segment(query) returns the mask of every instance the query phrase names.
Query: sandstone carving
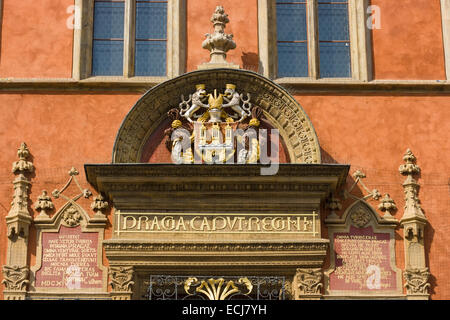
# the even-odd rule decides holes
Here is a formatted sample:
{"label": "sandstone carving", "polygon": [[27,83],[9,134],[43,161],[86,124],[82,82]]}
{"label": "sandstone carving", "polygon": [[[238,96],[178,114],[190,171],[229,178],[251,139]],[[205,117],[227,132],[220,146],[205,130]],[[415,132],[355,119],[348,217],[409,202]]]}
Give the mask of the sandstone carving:
{"label": "sandstone carving", "polygon": [[117,267],[109,267],[110,284],[114,292],[130,292],[131,288],[134,284],[133,279],[134,272],[133,267],[124,267],[121,266]]}
{"label": "sandstone carving", "polygon": [[322,281],[323,274],[322,269],[297,269],[296,277],[297,277],[299,292],[300,296],[315,295],[313,296],[321,295],[321,290],[323,286]]}
{"label": "sandstone carving", "polygon": [[28,278],[29,272],[29,268],[26,266],[22,267],[16,266],[9,266],[5,265],[3,268],[3,276],[4,280],[1,282],[5,285],[5,289],[9,291],[22,291],[26,290],[26,287],[29,282]]}
{"label": "sandstone carving", "polygon": [[405,280],[405,286],[408,295],[427,295],[430,285],[428,281],[430,274],[428,271],[428,268],[423,268],[421,269],[415,268],[413,269],[409,269],[405,270],[404,274]]}

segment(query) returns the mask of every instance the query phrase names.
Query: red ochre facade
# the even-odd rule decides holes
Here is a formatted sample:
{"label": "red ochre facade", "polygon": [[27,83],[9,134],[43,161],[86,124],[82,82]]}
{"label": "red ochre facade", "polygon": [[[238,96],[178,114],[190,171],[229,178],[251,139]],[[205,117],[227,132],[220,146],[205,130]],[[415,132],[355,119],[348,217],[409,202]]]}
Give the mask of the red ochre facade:
{"label": "red ochre facade", "polygon": [[[359,168],[367,175],[365,182],[369,189],[377,188],[381,193],[389,193],[399,209],[394,216],[400,220],[404,203],[403,178],[398,170],[407,147],[412,150],[421,169],[419,197],[428,222],[425,233],[426,262],[431,274],[431,299],[450,299],[450,283],[447,279],[450,262],[450,226],[447,215],[450,210],[450,99],[446,94],[427,91],[415,94],[394,92],[360,93],[354,91],[350,93],[293,94],[313,123],[320,143],[323,163],[351,164],[350,174]],[[85,163],[110,163],[116,135],[126,114],[143,94],[134,92],[112,91],[107,92],[30,90],[2,91],[0,95],[0,251],[0,266],[5,265],[7,249],[5,218],[9,210],[13,192],[11,165],[17,158],[17,149],[22,142],[27,142],[35,169],[29,196],[33,203],[45,188],[49,192],[64,185],[68,178],[67,171],[73,166],[80,172],[79,180],[83,188],[91,187],[85,177],[83,167]],[[73,32],[65,26],[70,16],[67,9],[74,1],[41,0],[38,6],[31,0],[4,0],[1,27],[0,77],[2,83],[15,78],[30,80],[54,78],[71,79]],[[375,80],[446,80],[442,34],[440,5],[438,0],[411,0],[399,1],[373,0],[381,9],[382,29],[372,31],[373,75]],[[198,64],[209,61],[209,52],[201,48],[204,34],[211,29],[210,16],[216,5],[223,5],[231,18],[225,32],[233,33],[238,48],[228,54],[228,61],[256,72],[258,61],[257,0],[245,1],[187,0],[187,29],[186,72],[196,70]],[[396,229],[396,266],[404,270],[403,229]],[[28,258],[30,267],[36,264],[36,230],[31,226]],[[151,162],[167,162],[163,143],[153,147],[156,151],[149,158]],[[111,212],[107,211],[109,223],[104,235],[105,239],[111,238]],[[78,203],[93,215],[89,201],[82,198]],[[63,204],[63,199],[53,201],[57,209]],[[38,213],[31,204],[29,210],[35,218]],[[327,237],[326,227],[322,225],[323,237]],[[341,216],[348,203],[344,203],[343,209],[337,213]],[[103,265],[108,266],[108,260],[104,257]],[[354,183],[349,175],[348,184]],[[377,203],[369,201],[376,209]],[[0,299],[4,288],[0,288]]]}

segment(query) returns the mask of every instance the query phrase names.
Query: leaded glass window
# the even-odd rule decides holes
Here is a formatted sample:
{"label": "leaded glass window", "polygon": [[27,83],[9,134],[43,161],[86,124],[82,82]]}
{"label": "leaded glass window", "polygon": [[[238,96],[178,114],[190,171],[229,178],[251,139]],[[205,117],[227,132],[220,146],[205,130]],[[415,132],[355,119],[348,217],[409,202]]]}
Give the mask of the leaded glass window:
{"label": "leaded glass window", "polygon": [[92,74],[95,76],[100,75],[117,76],[123,74],[124,31],[124,21],[125,1],[104,1],[96,0],[94,10],[94,22]]}
{"label": "leaded glass window", "polygon": [[157,76],[164,76],[166,73],[166,59],[167,25],[167,1],[142,1],[138,0],[136,4],[136,28],[135,71],[135,76],[146,76],[150,75]]}
{"label": "leaded glass window", "polygon": [[278,77],[340,78],[348,78],[352,77],[351,63],[348,0],[276,0],[277,42],[278,70]]}
{"label": "leaded glass window", "polygon": [[92,76],[165,76],[167,72],[167,1],[121,0],[95,0],[94,7],[94,23],[92,57]]}
{"label": "leaded glass window", "polygon": [[278,75],[281,77],[307,77],[309,72],[308,69],[308,49],[307,28],[306,1],[278,0],[276,8],[277,16],[277,31],[278,35],[277,39],[278,59]]}
{"label": "leaded glass window", "polygon": [[318,5],[319,48],[320,76],[329,78],[332,77],[351,77],[350,56],[349,18],[348,17],[348,0],[319,0]]}

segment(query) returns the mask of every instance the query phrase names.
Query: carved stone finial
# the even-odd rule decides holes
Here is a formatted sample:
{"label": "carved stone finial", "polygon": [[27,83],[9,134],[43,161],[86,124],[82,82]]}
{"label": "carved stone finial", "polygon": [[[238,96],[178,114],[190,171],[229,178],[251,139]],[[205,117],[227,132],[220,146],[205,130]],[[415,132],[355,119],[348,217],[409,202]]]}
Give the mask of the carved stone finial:
{"label": "carved stone finial", "polygon": [[389,194],[385,194],[385,195],[381,201],[381,202],[378,207],[382,212],[385,212],[385,215],[382,217],[385,219],[391,219],[389,220],[396,219],[392,216],[392,212],[394,212],[398,209],[397,208],[393,199],[391,199]]}
{"label": "carved stone finial", "polygon": [[38,199],[36,204],[35,207],[36,210],[40,211],[40,213],[36,219],[40,220],[43,219],[49,219],[49,217],[47,213],[48,210],[52,210],[54,207],[50,197],[48,195],[46,190],[43,190],[42,195],[38,196]]}
{"label": "carved stone finial", "polygon": [[[19,161],[15,161],[12,166],[12,172],[18,176],[13,180],[14,190],[13,199],[11,203],[11,208],[6,218],[8,233],[8,237],[10,240],[18,238],[17,236],[24,238],[28,237],[28,229],[32,219],[28,209],[29,198],[28,194],[31,184],[30,180],[26,177],[26,173],[30,173],[34,171],[34,167],[32,163],[26,160],[30,155],[27,145],[23,142],[18,150],[17,154],[19,158]],[[17,264],[22,265],[22,263],[15,262],[11,264]]]}
{"label": "carved stone finial", "polygon": [[226,54],[228,51],[236,48],[236,44],[233,40],[233,34],[226,34],[224,30],[226,25],[229,21],[228,16],[222,6],[217,6],[214,13],[211,18],[211,22],[213,23],[214,27],[214,33],[211,34],[207,33],[206,38],[203,42],[202,45],[203,48],[209,50],[211,59],[209,63],[206,63],[199,66],[199,69],[213,68],[218,67],[224,67],[239,68],[239,66],[226,62]]}
{"label": "carved stone finial", "polygon": [[404,175],[410,175],[417,174],[420,172],[420,168],[415,164],[416,160],[416,158],[409,148],[404,155],[403,159],[406,163],[402,165],[400,165],[399,170],[400,173]]}
{"label": "carved stone finial", "polygon": [[23,173],[30,173],[34,171],[34,167],[32,163],[28,161],[27,160],[30,154],[27,146],[25,142],[22,142],[20,148],[18,149],[18,153],[19,161],[14,162],[12,168],[12,172],[16,174],[17,172],[22,174]]}

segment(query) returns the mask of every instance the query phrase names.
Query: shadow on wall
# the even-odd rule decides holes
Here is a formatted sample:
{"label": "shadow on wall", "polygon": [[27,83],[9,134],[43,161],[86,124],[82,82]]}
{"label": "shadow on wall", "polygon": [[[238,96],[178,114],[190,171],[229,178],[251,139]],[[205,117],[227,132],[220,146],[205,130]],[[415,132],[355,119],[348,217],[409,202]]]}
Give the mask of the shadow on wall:
{"label": "shadow on wall", "polygon": [[241,58],[243,69],[249,70],[254,72],[258,72],[259,66],[259,57],[257,53],[251,52],[244,52],[243,50]]}

